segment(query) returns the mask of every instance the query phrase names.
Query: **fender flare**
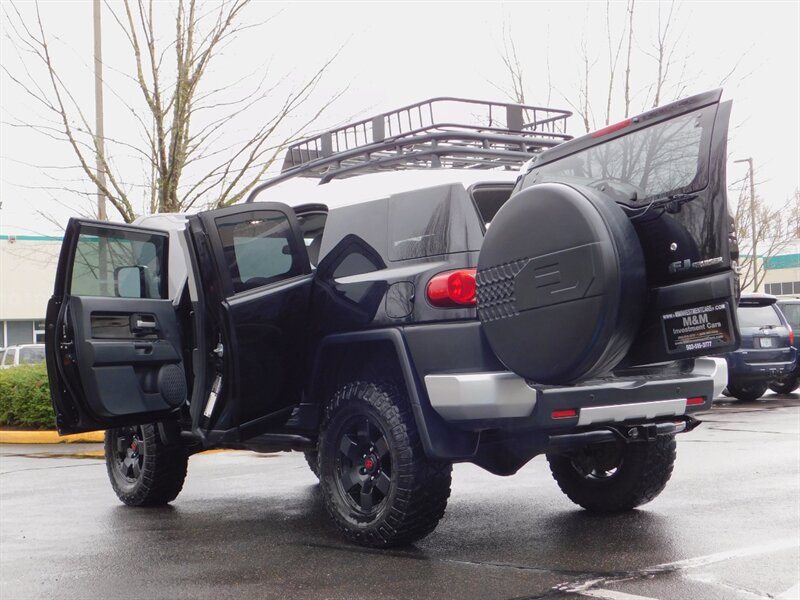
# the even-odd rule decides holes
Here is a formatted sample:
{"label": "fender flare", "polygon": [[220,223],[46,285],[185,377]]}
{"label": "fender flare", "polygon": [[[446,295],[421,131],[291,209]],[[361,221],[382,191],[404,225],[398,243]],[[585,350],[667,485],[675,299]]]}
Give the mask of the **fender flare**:
{"label": "fender flare", "polygon": [[324,370],[323,357],[331,347],[380,342],[391,344],[396,354],[412,411],[426,455],[431,459],[453,462],[471,459],[476,453],[480,435],[476,432],[462,431],[447,424],[431,407],[426,391],[419,378],[403,334],[398,329],[388,328],[372,330],[328,335],[320,341],[313,360],[309,390],[309,397],[315,399],[321,396],[321,374]]}

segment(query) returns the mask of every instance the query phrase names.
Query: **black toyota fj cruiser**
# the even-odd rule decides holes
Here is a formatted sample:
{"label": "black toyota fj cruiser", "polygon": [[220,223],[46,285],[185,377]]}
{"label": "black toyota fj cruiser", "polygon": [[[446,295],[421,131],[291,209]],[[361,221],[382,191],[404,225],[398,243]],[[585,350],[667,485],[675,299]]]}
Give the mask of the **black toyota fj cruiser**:
{"label": "black toyota fj cruiser", "polygon": [[[499,475],[512,475],[536,455],[545,454],[557,483],[571,500],[592,511],[625,511],[655,498],[668,482],[675,458],[675,435],[698,425],[691,413],[707,409],[725,382],[725,361],[703,357],[737,348],[735,264],[726,196],[726,138],[730,107],[715,90],[665,106],[574,140],[563,133],[568,111],[442,98],[410,106],[323,134],[289,148],[282,175],[256,188],[244,204],[189,216],[154,215],[133,226],[72,219],[67,227],[47,319],[46,342],[52,397],[61,434],[106,428],[106,461],[111,484],[124,504],[139,506],[170,503],[181,491],[190,454],[210,448],[303,451],[319,479],[326,509],[346,538],[371,547],[410,543],[431,532],[445,513],[454,462],[471,462]],[[302,176],[318,177],[322,185],[302,194],[281,181]],[[468,114],[474,123],[465,125],[455,114]]]}

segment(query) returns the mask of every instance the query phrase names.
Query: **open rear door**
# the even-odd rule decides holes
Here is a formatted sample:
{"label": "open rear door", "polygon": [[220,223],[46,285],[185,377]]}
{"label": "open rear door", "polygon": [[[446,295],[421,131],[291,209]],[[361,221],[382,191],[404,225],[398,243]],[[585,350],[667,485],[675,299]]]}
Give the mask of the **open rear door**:
{"label": "open rear door", "polygon": [[53,295],[49,302],[46,317],[46,354],[51,393],[59,432],[63,434],[154,422],[165,418],[186,402],[187,384],[182,355],[181,337],[175,308],[167,293],[167,265],[169,233],[127,225],[71,219],[67,227],[59,261]]}
{"label": "open rear door", "polygon": [[198,386],[191,404],[192,425],[206,446],[243,441],[278,428],[288,420],[293,409],[299,402],[306,358],[305,351],[312,273],[303,236],[293,210],[281,203],[253,203],[200,213],[188,219],[188,230],[195,260],[193,280],[202,282],[202,289],[195,292],[201,302],[194,311],[207,316],[206,329],[197,339],[205,338],[208,371],[204,377],[205,387]]}

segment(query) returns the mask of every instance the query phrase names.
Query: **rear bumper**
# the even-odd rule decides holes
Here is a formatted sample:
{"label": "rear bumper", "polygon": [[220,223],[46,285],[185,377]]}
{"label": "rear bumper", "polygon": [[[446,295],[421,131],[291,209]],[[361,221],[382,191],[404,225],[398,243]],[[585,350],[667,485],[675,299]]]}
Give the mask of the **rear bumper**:
{"label": "rear bumper", "polygon": [[[712,399],[721,392],[727,381],[727,367],[724,359],[714,358],[696,359],[692,372],[665,376],[647,376],[604,379],[567,387],[529,385],[523,378],[509,372],[493,372],[426,375],[424,379],[431,405],[437,413],[447,421],[469,430],[501,425],[505,421],[522,421],[526,425],[544,429],[557,429],[636,420],[651,420],[663,417],[679,416],[709,408]],[[554,416],[554,411],[575,411],[572,416]]]}
{"label": "rear bumper", "polygon": [[767,380],[790,374],[796,368],[796,357],[797,351],[793,346],[788,348],[762,350],[758,349],[741,350],[726,354],[726,358],[728,366],[729,381]]}

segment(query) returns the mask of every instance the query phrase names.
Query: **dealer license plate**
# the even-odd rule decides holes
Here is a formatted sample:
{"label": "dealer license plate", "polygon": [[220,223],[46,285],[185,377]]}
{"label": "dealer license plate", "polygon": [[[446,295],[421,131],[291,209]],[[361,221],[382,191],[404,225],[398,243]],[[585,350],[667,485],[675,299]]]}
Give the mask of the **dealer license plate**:
{"label": "dealer license plate", "polygon": [[698,307],[682,309],[663,314],[662,317],[667,345],[669,353],[701,351],[729,345],[733,339],[729,307],[727,301]]}

